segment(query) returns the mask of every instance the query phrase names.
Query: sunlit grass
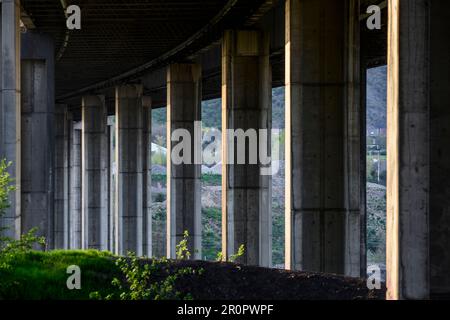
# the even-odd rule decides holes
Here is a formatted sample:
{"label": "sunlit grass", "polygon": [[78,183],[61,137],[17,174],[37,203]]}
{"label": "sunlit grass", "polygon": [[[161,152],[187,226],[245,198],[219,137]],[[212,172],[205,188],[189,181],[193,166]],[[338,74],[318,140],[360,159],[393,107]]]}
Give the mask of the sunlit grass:
{"label": "sunlit grass", "polygon": [[[114,262],[113,256],[109,253],[90,250],[88,251],[62,251],[40,252],[35,251],[25,252],[16,252],[6,257],[0,256],[0,299],[28,299],[32,300],[41,299],[88,299],[91,292],[96,291],[106,293],[110,293],[116,289],[110,284],[114,276],[118,276],[120,272]],[[66,273],[67,269],[71,265],[76,265],[80,267],[81,271],[81,290],[69,290],[66,285],[67,278],[71,275]]]}

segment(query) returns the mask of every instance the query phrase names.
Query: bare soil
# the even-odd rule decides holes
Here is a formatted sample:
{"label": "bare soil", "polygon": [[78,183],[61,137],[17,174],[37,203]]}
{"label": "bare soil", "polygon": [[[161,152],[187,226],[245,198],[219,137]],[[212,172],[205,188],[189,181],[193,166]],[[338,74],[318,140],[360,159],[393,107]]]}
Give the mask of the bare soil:
{"label": "bare soil", "polygon": [[246,266],[230,263],[195,261],[176,261],[171,264],[174,269],[189,267],[203,270],[202,275],[189,275],[177,280],[177,290],[183,293],[190,293],[195,300],[317,300],[382,300],[385,296],[385,289],[371,291],[367,289],[366,281],[362,279],[352,278],[329,274],[323,274]]}

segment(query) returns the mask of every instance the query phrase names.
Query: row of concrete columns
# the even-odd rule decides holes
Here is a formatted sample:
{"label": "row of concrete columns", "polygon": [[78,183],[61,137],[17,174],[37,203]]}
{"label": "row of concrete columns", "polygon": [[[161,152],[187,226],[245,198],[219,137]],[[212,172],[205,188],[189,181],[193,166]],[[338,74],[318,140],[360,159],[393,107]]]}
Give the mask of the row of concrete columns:
{"label": "row of concrete columns", "polygon": [[[357,58],[352,48],[356,46],[354,32],[355,1],[322,1],[309,2],[293,0],[286,3],[286,113],[287,119],[286,200],[286,268],[343,273],[359,275],[361,267],[359,259],[361,252],[359,197],[353,194],[359,190],[359,179],[350,177],[359,177],[358,156],[357,98],[346,99],[348,93],[356,91],[358,84],[349,65]],[[86,96],[82,98],[82,129],[75,129],[69,111],[63,106],[57,106],[54,162],[55,172],[49,174],[49,181],[54,181],[54,216],[45,215],[52,232],[52,247],[108,249],[121,254],[130,250],[140,254],[151,254],[150,172],[149,145],[150,112],[143,107],[141,86],[129,85],[116,88],[115,104],[116,181],[112,187],[110,173],[112,169],[109,142],[112,137],[107,125],[107,110],[104,96]],[[271,129],[271,76],[269,58],[269,37],[258,31],[230,31],[225,33],[222,44],[222,97],[223,135],[230,129]],[[223,258],[236,253],[240,245],[245,245],[245,255],[240,258],[242,263],[271,266],[271,189],[270,176],[261,174],[262,165],[223,164]],[[190,163],[174,164],[170,155],[180,142],[168,140],[167,256],[175,257],[175,247],[187,230],[190,236],[189,248],[196,258],[201,257],[201,234],[200,165],[195,163],[196,154],[190,154]],[[168,67],[167,78],[167,106],[168,138],[177,129],[185,129],[193,139],[188,142],[192,147],[199,142],[194,125],[200,120],[201,92],[201,67],[195,64],[175,64]],[[232,140],[223,137],[223,159],[235,158]],[[49,137],[39,143],[52,143]],[[270,140],[265,149],[270,150]]]}
{"label": "row of concrete columns", "polygon": [[[149,100],[142,97],[142,85],[125,85],[116,88],[116,110],[115,123],[108,122],[105,97],[99,95],[83,96],[81,104],[81,123],[75,123],[66,105],[58,105],[56,115],[55,192],[54,231],[55,241],[54,248],[90,249],[107,250],[122,254],[132,251],[139,255],[151,255],[151,238],[143,235],[151,234],[150,191],[151,172],[150,163],[150,135],[151,117]],[[116,154],[111,153],[111,144],[116,144]],[[116,181],[110,180],[113,175]]]}
{"label": "row of concrete columns", "polygon": [[[14,163],[9,169],[17,188],[11,199],[11,206],[1,220],[3,226],[10,226],[9,235],[15,236],[36,226],[48,239],[51,248],[92,248],[124,254],[131,250],[140,255],[151,255],[151,176],[150,157],[151,107],[139,84],[116,87],[114,131],[108,127],[105,97],[96,95],[82,97],[82,128],[75,124],[67,107],[59,104],[54,110],[53,65],[51,43],[22,38],[28,44],[20,59],[19,0],[2,0],[1,110],[0,117],[0,156]],[[339,273],[357,276],[364,272],[364,205],[361,201],[360,139],[358,7],[356,0],[286,0],[286,268]],[[450,266],[450,256],[444,247],[449,237],[448,198],[448,156],[445,147],[449,140],[447,103],[449,99],[448,58],[448,30],[445,26],[450,11],[448,2],[440,0],[390,0],[389,4],[388,187],[387,265],[389,298],[426,298],[433,292],[445,292],[450,286],[446,273]],[[195,146],[198,141],[195,124],[200,118],[201,88],[201,67],[195,64],[175,64],[168,67],[167,82],[168,147],[167,256],[173,258],[184,231],[190,234],[189,248],[195,258],[201,257],[200,166],[194,161],[198,154],[183,155],[192,161],[182,164],[173,163],[171,155],[180,142]],[[225,33],[222,44],[222,104],[223,134],[228,129],[271,129],[271,85],[268,38],[259,31],[230,31]],[[223,256],[227,258],[243,244],[246,250],[241,263],[270,266],[271,232],[270,213],[271,201],[270,176],[260,175],[261,165],[227,165],[223,166]],[[233,157],[232,141],[223,136],[222,159]],[[190,132],[191,140],[169,139],[177,128]],[[115,168],[110,150],[113,136],[116,145]],[[116,181],[112,184],[110,176],[114,168]]]}

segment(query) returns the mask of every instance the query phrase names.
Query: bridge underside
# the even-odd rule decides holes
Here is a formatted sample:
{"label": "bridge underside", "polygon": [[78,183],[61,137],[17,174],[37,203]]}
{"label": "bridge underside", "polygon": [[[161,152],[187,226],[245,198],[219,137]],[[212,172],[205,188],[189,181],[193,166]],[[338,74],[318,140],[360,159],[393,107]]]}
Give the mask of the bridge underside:
{"label": "bridge underside", "polygon": [[[207,1],[143,0],[124,1],[116,0],[1,0],[1,68],[0,157],[12,162],[10,173],[17,185],[1,224],[13,238],[35,227],[48,239],[49,249],[100,249],[122,254],[132,250],[139,255],[152,256],[151,167],[151,108],[167,107],[167,136],[179,128],[190,134],[195,148],[196,123],[201,120],[201,100],[222,97],[222,129],[271,129],[271,87],[286,86],[285,150],[285,268],[342,274],[357,277],[366,275],[365,122],[366,68],[388,64],[387,286],[389,298],[426,298],[450,293],[450,251],[445,246],[450,239],[450,156],[446,147],[450,141],[448,102],[450,98],[449,28],[445,27],[450,15],[450,2],[442,0],[379,1],[373,0],[211,0]],[[223,164],[222,169],[222,254],[226,260],[243,244],[246,250],[239,262],[271,267],[271,177],[260,173],[268,164]],[[191,160],[177,165],[171,155],[177,144],[168,137],[167,196],[167,257],[175,258],[175,246],[189,230],[189,246],[194,258],[201,258],[201,165]],[[65,9],[73,3],[81,7],[81,30],[67,29]],[[381,8],[382,29],[368,30],[366,8],[375,4]],[[232,142],[222,138],[222,156],[225,160],[233,150]],[[115,115],[115,122],[108,121],[108,115]]]}

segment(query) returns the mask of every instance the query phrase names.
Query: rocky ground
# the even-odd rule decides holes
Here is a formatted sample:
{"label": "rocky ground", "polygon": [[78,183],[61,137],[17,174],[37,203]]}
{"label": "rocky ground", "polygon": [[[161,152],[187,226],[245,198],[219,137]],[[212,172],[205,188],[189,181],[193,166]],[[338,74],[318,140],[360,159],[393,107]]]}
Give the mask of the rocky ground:
{"label": "rocky ground", "polygon": [[228,263],[224,263],[197,261],[179,261],[174,263],[175,268],[191,267],[197,269],[201,268],[205,271],[200,275],[190,275],[185,278],[178,280],[176,287],[180,292],[189,292],[195,300],[236,300],[240,299],[249,300],[357,300],[373,299],[378,301],[385,298],[385,289],[372,291],[368,290],[364,280],[333,275],[303,272],[296,272],[266,268],[245,266]]}

